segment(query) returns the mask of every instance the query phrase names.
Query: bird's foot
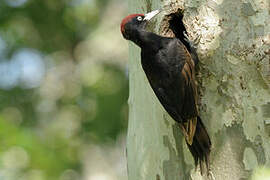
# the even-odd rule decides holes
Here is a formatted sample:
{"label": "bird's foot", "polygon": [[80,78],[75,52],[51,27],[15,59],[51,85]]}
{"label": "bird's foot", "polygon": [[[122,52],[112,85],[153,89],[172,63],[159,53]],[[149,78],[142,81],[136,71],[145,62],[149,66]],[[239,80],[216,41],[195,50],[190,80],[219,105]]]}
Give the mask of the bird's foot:
{"label": "bird's foot", "polygon": [[199,35],[193,40],[192,41],[188,35],[187,35],[186,31],[183,31],[183,34],[185,38],[183,39],[187,42],[188,42],[191,47],[192,48],[197,49],[198,46],[200,42],[200,40],[202,36],[200,35]]}

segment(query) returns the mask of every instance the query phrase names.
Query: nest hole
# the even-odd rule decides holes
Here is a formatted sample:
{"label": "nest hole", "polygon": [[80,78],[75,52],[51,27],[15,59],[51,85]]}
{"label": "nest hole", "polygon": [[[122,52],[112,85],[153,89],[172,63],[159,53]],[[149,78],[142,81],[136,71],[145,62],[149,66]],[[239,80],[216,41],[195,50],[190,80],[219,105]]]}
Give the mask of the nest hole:
{"label": "nest hole", "polygon": [[161,23],[161,28],[160,30],[161,34],[167,37],[174,37],[179,39],[186,47],[189,52],[190,50],[190,46],[188,42],[187,42],[185,38],[184,33],[186,33],[186,29],[183,22],[183,10],[179,9],[177,11],[167,15],[165,15]]}

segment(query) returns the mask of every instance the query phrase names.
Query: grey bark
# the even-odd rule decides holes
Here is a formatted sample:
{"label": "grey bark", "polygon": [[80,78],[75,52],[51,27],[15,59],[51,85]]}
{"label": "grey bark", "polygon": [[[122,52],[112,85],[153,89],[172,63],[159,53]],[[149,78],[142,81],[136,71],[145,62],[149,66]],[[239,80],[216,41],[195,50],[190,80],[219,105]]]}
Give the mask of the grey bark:
{"label": "grey bark", "polygon": [[169,180],[190,179],[197,180],[201,179],[232,180],[250,178],[258,167],[270,167],[270,50],[270,5],[269,0],[204,0],[200,1],[188,0],[183,1],[173,0],[129,0],[130,13],[143,13],[165,6],[170,8],[158,17],[154,24],[153,31],[162,35],[167,34],[160,25],[165,15],[175,11],[179,8],[184,9],[184,21],[188,34],[193,38],[201,36],[198,52],[200,60],[197,76],[198,86],[200,94],[200,115],[210,135],[213,144],[210,158],[212,177],[201,176],[199,172],[195,170],[192,157],[189,152],[177,125],[164,110],[158,101],[150,87],[140,64],[140,50],[134,44],[130,44],[130,59],[129,64],[130,74],[129,121],[127,141],[128,180]]}

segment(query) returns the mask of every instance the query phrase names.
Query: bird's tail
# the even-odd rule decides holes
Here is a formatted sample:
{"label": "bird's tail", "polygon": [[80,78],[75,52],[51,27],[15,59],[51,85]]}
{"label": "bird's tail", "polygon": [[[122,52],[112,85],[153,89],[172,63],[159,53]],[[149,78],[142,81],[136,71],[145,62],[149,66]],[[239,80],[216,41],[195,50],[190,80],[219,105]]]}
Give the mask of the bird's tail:
{"label": "bird's tail", "polygon": [[[193,131],[193,133],[189,133],[186,131],[188,135],[190,134],[190,136],[187,136],[185,134],[186,143],[193,157],[195,162],[195,166],[197,167],[199,161],[200,166],[201,174],[203,174],[203,163],[207,164],[206,165],[207,170],[207,174],[209,174],[210,167],[209,164],[209,158],[211,146],[211,142],[208,134],[205,127],[202,122],[199,116],[196,118],[188,120],[189,122],[186,124],[191,124],[184,127],[187,130],[191,129],[191,132]],[[196,126],[192,128],[191,126],[195,126],[194,125]]]}

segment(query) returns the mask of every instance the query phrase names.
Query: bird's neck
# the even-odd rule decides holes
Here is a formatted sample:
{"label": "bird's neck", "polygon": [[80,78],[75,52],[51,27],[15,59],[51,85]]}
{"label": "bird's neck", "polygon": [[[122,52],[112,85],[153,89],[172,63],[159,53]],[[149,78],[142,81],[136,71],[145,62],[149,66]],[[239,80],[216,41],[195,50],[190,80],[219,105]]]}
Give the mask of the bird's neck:
{"label": "bird's neck", "polygon": [[140,47],[143,48],[154,49],[152,50],[158,49],[161,43],[160,42],[162,37],[154,33],[145,31],[146,30],[142,30],[138,29],[140,30],[134,30],[136,31],[132,34],[134,35],[131,40]]}

